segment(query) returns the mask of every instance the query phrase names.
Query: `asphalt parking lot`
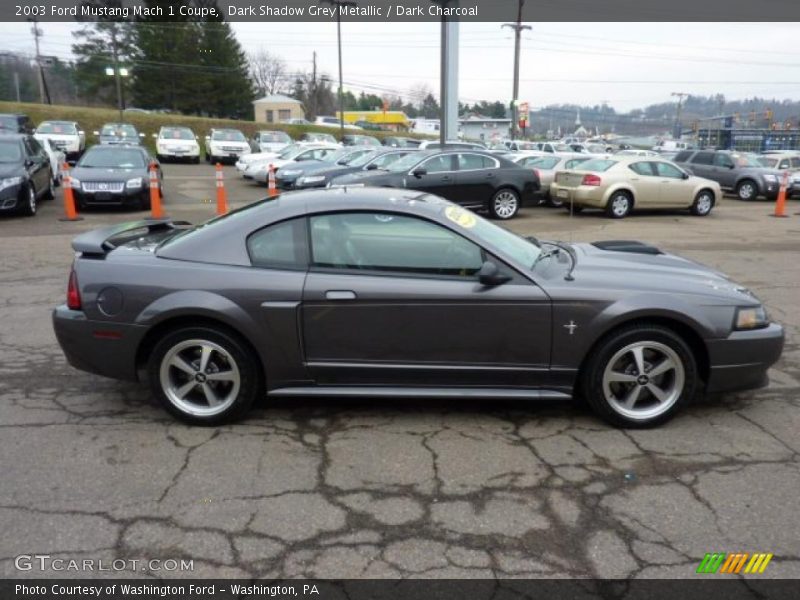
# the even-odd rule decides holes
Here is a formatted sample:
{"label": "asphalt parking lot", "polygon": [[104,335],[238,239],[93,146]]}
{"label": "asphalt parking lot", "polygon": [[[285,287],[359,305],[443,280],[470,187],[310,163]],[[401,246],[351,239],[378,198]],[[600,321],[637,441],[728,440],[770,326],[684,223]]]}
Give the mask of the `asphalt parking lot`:
{"label": "asphalt parking lot", "polygon": [[[562,210],[531,207],[508,225],[517,232],[565,240],[642,239],[724,271],[757,292],[774,318],[787,327],[787,345],[766,389],[699,400],[663,428],[643,431],[615,431],[578,405],[440,401],[299,400],[264,403],[243,423],[216,428],[190,428],[177,423],[157,406],[145,386],[103,379],[68,367],[56,343],[50,321],[50,309],[64,301],[72,236],[95,226],[137,218],[142,214],[113,210],[90,212],[78,223],[60,222],[60,200],[43,203],[36,218],[0,217],[0,413],[2,472],[0,495],[0,577],[78,575],[16,571],[14,556],[37,553],[72,559],[194,559],[189,573],[137,572],[130,576],[278,577],[691,577],[706,552],[773,552],[765,577],[800,577],[800,525],[795,513],[800,480],[800,320],[799,201],[789,201],[790,219],[770,218],[771,204],[727,199],[706,219],[677,213],[637,215],[615,222],[591,211],[571,218]],[[213,216],[215,192],[212,166],[165,165],[166,213],[196,222]],[[225,167],[226,185],[233,208],[265,196],[266,189],[238,179],[232,167]]]}

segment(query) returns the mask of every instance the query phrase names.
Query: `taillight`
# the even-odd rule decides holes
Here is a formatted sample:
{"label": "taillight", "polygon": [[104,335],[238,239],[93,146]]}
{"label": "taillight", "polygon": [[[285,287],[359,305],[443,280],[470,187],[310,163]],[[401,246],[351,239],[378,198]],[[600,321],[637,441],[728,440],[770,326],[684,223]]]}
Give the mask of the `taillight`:
{"label": "taillight", "polygon": [[67,305],[70,310],[81,310],[82,306],[80,293],[76,273],[73,268],[70,274],[69,278],[67,294]]}
{"label": "taillight", "polygon": [[586,174],[582,180],[581,185],[593,186],[597,186],[601,185],[601,178],[594,174]]}

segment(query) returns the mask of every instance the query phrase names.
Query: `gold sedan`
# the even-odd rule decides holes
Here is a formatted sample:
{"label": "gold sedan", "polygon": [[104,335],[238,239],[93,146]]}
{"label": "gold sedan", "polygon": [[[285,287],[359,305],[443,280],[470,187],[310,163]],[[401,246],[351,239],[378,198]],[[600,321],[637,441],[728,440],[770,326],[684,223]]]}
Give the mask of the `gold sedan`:
{"label": "gold sedan", "polygon": [[550,194],[563,202],[565,207],[575,212],[588,208],[604,209],[608,217],[623,218],[635,209],[688,209],[696,216],[706,216],[723,196],[718,182],[689,174],[673,163],[662,159],[633,156],[613,156],[606,158],[592,159],[582,163],[577,168],[558,172],[550,188]]}

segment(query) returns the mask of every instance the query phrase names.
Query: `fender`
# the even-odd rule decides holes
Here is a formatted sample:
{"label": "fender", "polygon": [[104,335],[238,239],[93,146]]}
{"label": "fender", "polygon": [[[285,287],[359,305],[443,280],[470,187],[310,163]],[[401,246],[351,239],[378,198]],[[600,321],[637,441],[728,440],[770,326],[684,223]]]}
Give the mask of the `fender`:
{"label": "fender", "polygon": [[634,205],[636,204],[636,195],[632,189],[623,183],[618,183],[618,184],[610,186],[606,191],[603,196],[603,204],[607,205],[608,201],[612,194],[620,190],[625,191],[629,193],[633,199]]}

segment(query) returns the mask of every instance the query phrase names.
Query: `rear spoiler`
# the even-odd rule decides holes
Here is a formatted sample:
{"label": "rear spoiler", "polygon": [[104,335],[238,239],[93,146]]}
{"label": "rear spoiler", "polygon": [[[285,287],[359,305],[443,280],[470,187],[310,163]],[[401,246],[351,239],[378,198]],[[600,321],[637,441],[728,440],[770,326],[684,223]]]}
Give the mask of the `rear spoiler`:
{"label": "rear spoiler", "polygon": [[[192,224],[186,221],[176,221],[166,218],[164,219],[149,219],[123,223],[90,231],[75,238],[72,242],[73,251],[86,255],[103,256],[118,246],[120,242],[114,238],[124,237],[126,242],[133,238],[149,234],[155,231],[177,229]],[[134,235],[122,236],[126,233],[133,234]]]}

